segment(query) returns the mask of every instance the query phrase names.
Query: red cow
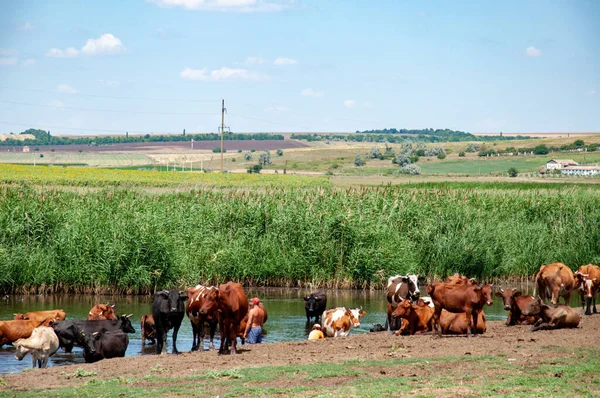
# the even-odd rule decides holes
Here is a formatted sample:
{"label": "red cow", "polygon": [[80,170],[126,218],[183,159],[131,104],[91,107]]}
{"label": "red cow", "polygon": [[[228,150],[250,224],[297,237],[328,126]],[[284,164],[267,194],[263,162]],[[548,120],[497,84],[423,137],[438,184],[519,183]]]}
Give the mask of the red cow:
{"label": "red cow", "polygon": [[221,337],[221,345],[219,350],[219,354],[225,353],[227,345],[231,344],[231,349],[234,354],[236,353],[237,339],[238,330],[241,322],[248,312],[248,300],[241,284],[232,282],[228,282],[219,286],[218,290],[212,290],[208,292],[205,298],[205,302],[199,312],[200,315],[217,316],[218,320]]}
{"label": "red cow", "polygon": [[521,292],[513,289],[500,289],[500,291],[496,292],[496,296],[502,298],[504,303],[504,309],[509,311],[505,326],[522,325],[532,325],[540,318],[535,316],[527,316],[523,315],[523,312],[529,304],[534,298],[533,296],[522,296]]}
{"label": "red cow", "polygon": [[156,328],[153,316],[152,314],[147,314],[142,316],[140,324],[141,336],[142,342],[142,346],[145,346],[146,339],[150,340],[150,344],[154,344],[156,337]]}
{"label": "red cow", "polygon": [[213,341],[218,321],[217,316],[207,315],[200,315],[200,310],[204,304],[208,293],[212,291],[216,291],[219,289],[215,286],[208,286],[198,285],[192,288],[188,288],[186,293],[188,297],[186,312],[191,324],[193,332],[193,338],[192,351],[198,351],[204,344],[204,338],[206,329],[205,324],[207,325],[210,340],[209,345],[209,349],[214,349],[214,345]]}
{"label": "red cow", "polygon": [[401,326],[398,324],[392,324],[392,313],[396,308],[399,303],[406,299],[417,300],[420,294],[420,291],[418,287],[418,275],[414,274],[410,274],[404,276],[398,275],[388,278],[387,289],[387,299],[388,303],[387,310],[387,321],[386,323],[390,331],[397,330]]}
{"label": "red cow", "polygon": [[[578,288],[577,282],[571,269],[564,264],[558,262],[541,266],[539,271],[536,275],[535,280],[536,286],[539,291],[539,295],[544,302],[547,295],[551,295],[551,304],[558,304],[559,296],[564,298],[566,304],[569,305],[572,292]],[[535,289],[534,291],[534,297],[536,294]]]}
{"label": "red cow", "polygon": [[460,273],[456,273],[446,278],[445,282],[449,284],[460,284],[471,285],[476,284],[475,278],[470,278],[470,279],[465,276],[458,274]]}
{"label": "red cow", "polygon": [[439,320],[441,315],[442,309],[455,313],[466,312],[467,322],[467,336],[471,336],[472,326],[476,332],[479,315],[485,304],[490,305],[493,303],[492,294],[492,285],[485,285],[481,287],[477,285],[451,284],[438,282],[427,286],[427,292],[432,298],[435,308],[433,318],[434,332],[440,332],[439,327]]}
{"label": "red cow", "polygon": [[28,312],[24,314],[19,313],[15,314],[14,320],[30,320],[43,321],[50,318],[54,319],[56,321],[63,320],[66,318],[66,314],[64,310],[59,309],[57,310],[38,311],[32,312]]}
{"label": "red cow", "polygon": [[118,319],[114,312],[114,303],[112,306],[108,304],[97,304],[90,310],[86,320],[118,320]]}
{"label": "red cow", "polygon": [[[452,313],[442,309],[440,320],[440,326],[442,334],[467,334],[467,317],[465,313]],[[483,309],[479,314],[475,333],[482,334],[486,332],[486,319]]]}
{"label": "red cow", "polygon": [[558,329],[563,328],[577,328],[581,320],[581,315],[575,312],[572,308],[567,305],[558,304],[554,305],[548,305],[544,303],[540,297],[538,297],[531,301],[523,313],[526,315],[538,315],[540,318],[530,330],[530,331]]}
{"label": "red cow", "polygon": [[0,347],[6,344],[11,344],[20,339],[25,339],[30,337],[34,329],[41,325],[45,326],[49,326],[52,319],[47,319],[43,320],[20,320],[0,321]]}
{"label": "red cow", "polygon": [[[431,331],[432,329],[432,325],[434,309],[426,305],[412,305],[409,300],[405,300],[399,304],[392,314],[392,318],[402,318],[408,320],[408,325],[406,328],[409,334],[413,335]],[[398,330],[397,335],[402,334],[402,330]]]}
{"label": "red cow", "polygon": [[593,303],[593,313],[597,313],[596,304],[596,297],[600,288],[600,267],[590,264],[579,267],[579,270],[575,273],[579,286],[580,286],[581,302],[586,315],[591,315],[592,313],[591,308]]}

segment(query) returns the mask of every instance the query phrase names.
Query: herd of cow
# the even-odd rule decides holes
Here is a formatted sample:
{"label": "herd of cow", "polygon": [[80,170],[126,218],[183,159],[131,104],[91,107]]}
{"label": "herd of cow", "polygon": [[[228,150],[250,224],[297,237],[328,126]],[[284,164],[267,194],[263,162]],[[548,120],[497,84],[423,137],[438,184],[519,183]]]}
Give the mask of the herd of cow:
{"label": "herd of cow", "polygon": [[[418,275],[405,275],[388,278],[386,326],[376,325],[371,331],[389,330],[398,335],[411,335],[429,332],[436,334],[480,334],[486,331],[485,305],[492,305],[492,284],[479,285],[475,280],[456,274],[441,282],[430,283],[427,287],[428,297],[421,297],[418,285]],[[95,362],[105,358],[124,357],[129,342],[128,333],[135,332],[130,320],[131,315],[115,316],[114,305],[98,304],[91,309],[86,320],[65,320],[67,314],[62,310],[39,311],[15,315],[14,320],[0,321],[0,345],[13,344],[16,348],[16,358],[20,360],[31,352],[33,367],[45,367],[49,358],[60,348],[70,353],[74,346],[83,348],[85,362]],[[209,349],[215,348],[213,341],[218,324],[221,338],[219,354],[236,351],[238,337],[242,339],[248,317],[248,299],[240,283],[229,282],[218,286],[194,286],[186,291],[164,290],[155,294],[151,314],[142,315],[141,324],[142,345],[148,340],[156,344],[156,354],[165,352],[167,333],[172,329],[173,353],[178,353],[176,342],[179,329],[186,313],[190,320],[193,332],[192,352],[204,347],[204,336],[209,335]],[[596,296],[600,288],[600,267],[589,264],[574,273],[562,262],[541,266],[535,277],[535,284],[540,296],[523,296],[519,290],[500,289],[496,293],[503,301],[508,314],[506,325],[532,325],[532,330],[578,327],[582,317],[568,305],[573,291],[579,290],[586,315],[596,312]],[[327,309],[327,296],[321,292],[315,292],[304,298],[307,322],[321,320],[325,337],[347,336],[351,328],[360,326],[360,317],[366,314],[362,308],[347,309],[343,307]],[[267,311],[261,301],[260,306],[267,321]],[[564,297],[565,304],[558,304],[559,297]],[[548,295],[551,303],[545,302]]]}

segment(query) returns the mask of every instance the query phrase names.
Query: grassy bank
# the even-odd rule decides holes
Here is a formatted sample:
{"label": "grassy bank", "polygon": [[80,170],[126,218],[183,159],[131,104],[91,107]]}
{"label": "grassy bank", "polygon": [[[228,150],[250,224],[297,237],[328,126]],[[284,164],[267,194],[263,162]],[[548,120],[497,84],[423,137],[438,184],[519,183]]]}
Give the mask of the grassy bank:
{"label": "grassy bank", "polygon": [[575,267],[583,264],[600,262],[600,198],[594,190],[576,187],[559,190],[528,190],[451,188],[331,188],[327,187],[242,189],[217,190],[213,188],[155,195],[133,190],[111,189],[85,193],[19,186],[4,186],[0,192],[0,289],[6,292],[111,292],[147,293],[157,288],[236,280],[253,285],[290,286],[309,285],[332,287],[382,287],[390,274],[409,272],[441,276],[455,272],[481,278],[530,276],[535,273],[541,264],[560,261]]}

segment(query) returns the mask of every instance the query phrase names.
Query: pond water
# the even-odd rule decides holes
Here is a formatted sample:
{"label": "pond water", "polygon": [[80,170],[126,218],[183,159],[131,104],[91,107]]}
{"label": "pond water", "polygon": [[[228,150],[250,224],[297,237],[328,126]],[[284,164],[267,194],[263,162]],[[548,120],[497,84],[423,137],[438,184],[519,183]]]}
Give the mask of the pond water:
{"label": "pond water", "polygon": [[[154,345],[147,345],[143,349],[141,344],[140,319],[142,315],[151,313],[152,298],[148,296],[101,296],[79,295],[53,295],[49,296],[6,296],[0,299],[0,320],[13,319],[13,313],[53,309],[65,309],[68,319],[85,319],[92,306],[99,303],[115,304],[116,314],[133,314],[132,322],[137,333],[129,335],[130,341],[126,356],[149,355],[154,354]],[[303,297],[312,292],[305,289],[277,288],[245,288],[248,298],[256,296],[262,298],[269,316],[264,328],[266,333],[263,343],[301,340],[306,339],[312,325],[306,322]],[[351,334],[368,333],[373,324],[384,324],[386,316],[386,300],[384,291],[332,290],[324,290],[328,295],[327,308],[342,306],[349,308],[363,307],[367,313],[361,320],[361,327],[352,330]],[[8,373],[19,372],[32,366],[29,354],[22,362],[15,359],[13,346],[4,346],[0,351],[0,373]],[[53,366],[77,363],[84,363],[81,349],[76,347],[70,355],[60,350],[51,358],[47,366]],[[183,352],[191,350],[192,340],[192,332],[189,320],[185,317],[183,321],[177,340],[178,349]],[[507,314],[500,299],[495,297],[493,305],[484,309],[488,320],[505,320]],[[571,306],[579,306],[579,294],[572,294]],[[167,344],[170,353],[171,347],[170,332]],[[218,347],[219,342],[217,333],[214,344]],[[527,288],[523,287],[522,291],[526,292]]]}

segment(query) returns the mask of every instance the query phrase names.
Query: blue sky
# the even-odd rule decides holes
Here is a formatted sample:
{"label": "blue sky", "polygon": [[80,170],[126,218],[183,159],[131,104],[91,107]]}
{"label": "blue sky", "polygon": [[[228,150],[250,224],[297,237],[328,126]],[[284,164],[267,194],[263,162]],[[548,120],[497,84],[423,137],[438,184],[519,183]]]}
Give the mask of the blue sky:
{"label": "blue sky", "polygon": [[215,0],[40,1],[26,0],[0,2],[0,133],[19,132],[29,127],[49,128],[53,133],[148,132],[214,132],[220,123],[220,98],[226,99],[226,123],[234,132],[253,131],[341,132],[377,128],[449,128],[472,132],[600,131],[600,1],[401,1]]}

